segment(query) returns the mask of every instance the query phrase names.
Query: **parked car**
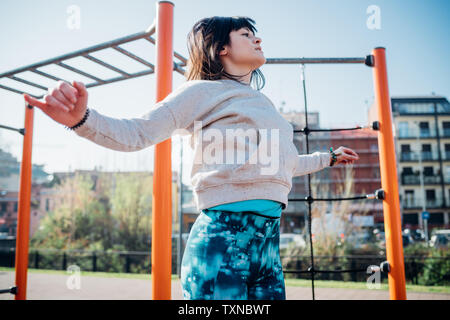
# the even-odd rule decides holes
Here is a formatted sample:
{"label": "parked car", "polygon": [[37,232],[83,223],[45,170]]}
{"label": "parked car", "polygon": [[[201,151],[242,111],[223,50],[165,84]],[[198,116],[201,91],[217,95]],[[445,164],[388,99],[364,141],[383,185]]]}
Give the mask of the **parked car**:
{"label": "parked car", "polygon": [[435,231],[434,231],[429,242],[429,246],[437,248],[441,248],[449,246],[450,240],[450,230],[437,230]]}
{"label": "parked car", "polygon": [[281,233],[280,236],[280,249],[286,249],[290,246],[302,248],[306,248],[306,243],[301,234],[287,233]]}
{"label": "parked car", "polygon": [[409,245],[413,244],[415,242],[409,229],[402,231],[403,247],[407,247]]}
{"label": "parked car", "polygon": [[353,233],[347,236],[346,241],[346,242],[351,244],[355,249],[361,249],[366,247],[373,241],[371,235],[367,232],[360,232],[356,233]]}
{"label": "parked car", "polygon": [[418,242],[425,241],[425,235],[424,231],[420,229],[415,229],[417,230],[413,230],[411,234],[415,242]]}

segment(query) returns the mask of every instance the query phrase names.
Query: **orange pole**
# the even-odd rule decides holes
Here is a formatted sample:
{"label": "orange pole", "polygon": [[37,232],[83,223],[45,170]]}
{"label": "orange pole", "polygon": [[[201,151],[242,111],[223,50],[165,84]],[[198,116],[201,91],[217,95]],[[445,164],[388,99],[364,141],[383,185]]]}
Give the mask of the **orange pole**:
{"label": "orange pole", "polygon": [[[157,300],[171,300],[172,241],[171,237],[172,229],[172,186],[171,151],[171,139],[169,138],[155,146],[155,157],[153,183],[152,212],[152,247],[151,251],[152,263],[152,299]],[[172,90],[173,54],[173,10],[174,4],[168,1],[159,1],[157,5],[156,36],[156,65],[155,69],[156,79],[156,102],[163,100]]]}
{"label": "orange pole", "polygon": [[18,217],[16,237],[15,270],[15,281],[17,289],[15,300],[26,300],[27,284],[28,255],[29,243],[30,219],[31,186],[32,168],[32,144],[33,132],[34,108],[27,103],[26,102],[25,115],[25,128],[20,176],[20,188],[18,208]]}
{"label": "orange pole", "polygon": [[382,187],[385,193],[385,197],[383,205],[386,247],[386,253],[390,268],[388,275],[389,288],[391,300],[406,300],[406,290],[402,236],[399,197],[394,139],[392,127],[392,114],[388,84],[386,63],[385,48],[381,47],[377,47],[372,52],[374,59],[374,66],[373,70],[375,97],[380,125],[378,137],[380,166]]}

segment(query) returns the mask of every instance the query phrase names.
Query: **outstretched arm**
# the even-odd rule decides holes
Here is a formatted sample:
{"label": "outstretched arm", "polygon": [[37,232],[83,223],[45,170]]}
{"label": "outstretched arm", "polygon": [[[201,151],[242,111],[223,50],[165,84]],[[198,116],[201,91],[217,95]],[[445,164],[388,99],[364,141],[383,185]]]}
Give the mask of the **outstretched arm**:
{"label": "outstretched arm", "polygon": [[[300,176],[319,171],[331,165],[331,152],[318,152],[318,151],[311,154],[303,155],[298,155],[297,164],[294,176]],[[342,146],[334,151],[336,155],[337,160],[334,165],[341,163],[346,164],[354,164],[352,163],[360,158],[357,153],[351,149]]]}
{"label": "outstretched arm", "polygon": [[[129,119],[116,119],[102,115],[95,110],[89,108],[89,114],[85,122],[74,130],[76,134],[104,147],[119,151],[136,151],[152,145],[156,144],[169,138],[176,128],[175,120],[172,113],[168,107],[161,103],[141,118]],[[46,114],[54,120],[68,127],[72,127],[79,123],[81,119],[85,116],[87,108],[88,93],[83,83],[74,81],[72,86],[66,82],[60,81],[57,87],[49,90],[49,93],[44,97],[44,101],[40,101],[31,97],[28,95],[24,95],[25,100],[30,104],[39,108]]]}
{"label": "outstretched arm", "polygon": [[[216,101],[223,99],[221,87],[216,85],[216,92],[211,92],[211,86],[205,84],[201,81],[194,80],[185,82],[156,104],[145,114],[141,118],[125,119],[116,119],[101,114],[95,110],[89,108],[89,114],[85,122],[73,129],[76,134],[90,140],[95,143],[114,150],[123,151],[136,151],[160,143],[175,134],[190,134],[193,130],[193,123],[197,120],[208,114],[215,103],[211,101],[211,97],[215,97]],[[73,82],[73,87],[68,83],[60,81],[56,88],[50,90],[42,102],[27,95],[23,96],[29,104],[39,108],[52,119],[68,127],[72,127],[78,124],[86,116],[88,92],[82,82]]]}

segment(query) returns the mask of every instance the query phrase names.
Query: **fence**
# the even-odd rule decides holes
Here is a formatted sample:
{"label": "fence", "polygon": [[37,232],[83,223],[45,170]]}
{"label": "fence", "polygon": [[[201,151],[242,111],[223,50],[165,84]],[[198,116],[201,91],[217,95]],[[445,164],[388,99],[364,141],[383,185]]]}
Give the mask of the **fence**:
{"label": "fence", "polygon": [[[151,268],[151,252],[143,252],[124,251],[116,252],[106,252],[74,250],[31,249],[29,255],[29,268],[59,270],[67,270],[68,266],[75,264],[83,271],[129,273],[148,273]],[[419,280],[426,271],[433,280],[427,284],[445,286],[450,284],[450,274],[438,269],[450,265],[450,258],[439,257],[404,256],[406,281],[411,284],[419,284]],[[345,270],[366,269],[372,265],[378,266],[387,259],[383,256],[363,255],[347,256],[315,256],[315,270]],[[306,271],[310,264],[310,256],[291,256],[285,255],[281,257],[286,278],[311,279],[310,273],[295,273],[299,271]],[[343,281],[366,282],[371,273],[359,272],[344,273],[319,273],[315,275],[315,280],[330,280]],[[0,249],[0,267],[14,267],[15,253],[14,249]],[[177,273],[177,256],[173,253],[172,262],[172,275]],[[387,274],[381,273],[381,282],[387,282]]]}

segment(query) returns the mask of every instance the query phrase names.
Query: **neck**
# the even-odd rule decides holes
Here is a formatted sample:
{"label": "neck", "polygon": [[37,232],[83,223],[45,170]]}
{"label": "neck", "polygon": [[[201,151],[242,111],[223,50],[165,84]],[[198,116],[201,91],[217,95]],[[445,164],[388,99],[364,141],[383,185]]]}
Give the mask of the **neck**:
{"label": "neck", "polygon": [[[252,71],[237,69],[239,68],[225,68],[225,71],[230,74],[235,76],[234,78],[239,81],[248,85],[250,85],[251,75],[252,75]],[[230,79],[228,78],[224,76],[223,75],[221,79]]]}

